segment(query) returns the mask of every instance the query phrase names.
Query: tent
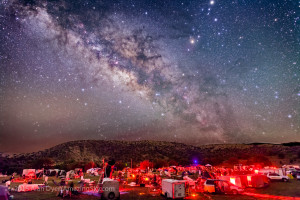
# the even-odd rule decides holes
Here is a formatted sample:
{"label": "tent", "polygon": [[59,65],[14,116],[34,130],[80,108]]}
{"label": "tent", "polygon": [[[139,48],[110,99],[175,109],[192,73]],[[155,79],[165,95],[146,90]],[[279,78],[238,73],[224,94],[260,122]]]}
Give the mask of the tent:
{"label": "tent", "polygon": [[264,176],[266,175],[250,174],[252,175],[241,175],[240,178],[243,186],[246,187],[261,188],[265,187],[269,185],[269,182],[268,177]]}
{"label": "tent", "polygon": [[212,170],[213,166],[209,164],[206,164],[205,167],[207,169]]}
{"label": "tent", "polygon": [[10,194],[7,187],[0,185],[0,200],[9,200],[10,198]]}

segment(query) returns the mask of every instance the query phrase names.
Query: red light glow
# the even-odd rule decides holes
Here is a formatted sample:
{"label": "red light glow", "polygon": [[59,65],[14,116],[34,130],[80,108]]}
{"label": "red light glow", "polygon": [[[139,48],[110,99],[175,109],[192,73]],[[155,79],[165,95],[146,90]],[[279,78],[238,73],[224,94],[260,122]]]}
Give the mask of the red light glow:
{"label": "red light glow", "polygon": [[251,176],[247,176],[247,180],[250,181],[251,181]]}
{"label": "red light glow", "polygon": [[230,182],[235,185],[236,181],[235,182],[235,178],[230,178]]}
{"label": "red light glow", "polygon": [[300,198],[296,197],[280,196],[271,195],[265,194],[260,194],[252,193],[244,192],[243,195],[251,196],[259,198],[275,199],[290,200],[299,200]]}

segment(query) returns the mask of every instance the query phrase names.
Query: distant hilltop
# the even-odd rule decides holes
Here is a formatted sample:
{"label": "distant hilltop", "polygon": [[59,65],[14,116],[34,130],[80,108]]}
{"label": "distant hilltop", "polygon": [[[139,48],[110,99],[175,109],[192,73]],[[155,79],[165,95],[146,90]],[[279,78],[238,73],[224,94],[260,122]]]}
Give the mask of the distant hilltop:
{"label": "distant hilltop", "polygon": [[87,162],[91,161],[100,163],[103,158],[114,158],[116,161],[129,164],[132,158],[135,165],[144,160],[148,160],[152,162],[157,160],[174,161],[181,165],[185,165],[193,163],[203,164],[208,163],[215,165],[221,165],[242,163],[261,162],[269,162],[273,165],[300,163],[300,142],[295,142],[280,144],[259,143],[245,144],[214,144],[194,146],[181,143],[158,141],[123,141],[87,140],[80,140],[63,143],[42,151],[22,154],[15,154],[12,156],[6,156],[2,155],[0,159],[0,166],[12,168],[28,167],[37,160],[47,158],[52,160],[56,166],[64,163]]}

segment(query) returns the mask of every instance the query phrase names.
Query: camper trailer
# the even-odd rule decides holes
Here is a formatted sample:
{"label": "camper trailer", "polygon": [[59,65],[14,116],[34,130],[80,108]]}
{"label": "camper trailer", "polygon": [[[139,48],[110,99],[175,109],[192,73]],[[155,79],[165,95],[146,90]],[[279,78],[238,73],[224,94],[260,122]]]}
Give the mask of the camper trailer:
{"label": "camper trailer", "polygon": [[23,169],[22,176],[25,178],[36,178],[36,170],[34,169]]}
{"label": "camper trailer", "polygon": [[162,182],[162,195],[163,195],[167,198],[177,199],[178,198],[185,198],[185,183],[186,181],[181,180],[167,179],[163,179]]}
{"label": "camper trailer", "polygon": [[120,183],[116,180],[115,180],[108,178],[104,178],[103,180],[102,191],[99,192],[103,193],[101,195],[101,199],[104,200],[111,200],[120,199],[119,184]]}

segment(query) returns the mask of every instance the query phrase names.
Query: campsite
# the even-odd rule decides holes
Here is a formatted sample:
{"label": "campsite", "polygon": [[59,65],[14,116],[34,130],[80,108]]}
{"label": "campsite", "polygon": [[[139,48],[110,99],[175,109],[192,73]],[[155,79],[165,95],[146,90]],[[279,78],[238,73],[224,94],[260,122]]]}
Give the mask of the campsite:
{"label": "campsite", "polygon": [[[141,141],[142,142],[98,141],[88,140],[65,143],[42,151],[25,154],[6,155],[2,154],[0,161],[0,183],[2,192],[6,189],[13,199],[122,199],[128,200],[135,199],[147,200],[152,199],[180,198],[189,199],[300,199],[300,177],[299,154],[299,143],[277,144],[237,144],[192,146],[178,143]],[[162,153],[165,159],[161,159]]]}
{"label": "campsite", "polygon": [[[173,184],[177,185],[182,188],[182,199],[247,199],[300,199],[300,180],[292,175],[292,171],[299,171],[299,166],[285,166],[281,168],[267,167],[260,169],[254,166],[248,166],[236,165],[232,168],[222,167],[218,166],[193,164],[188,166],[173,166],[156,169],[150,168],[131,168],[127,167],[122,170],[114,170],[114,161],[111,160],[104,163],[104,168],[91,168],[85,171],[79,168],[64,173],[66,170],[52,169],[45,170],[25,169],[21,175],[14,174],[10,176],[4,175],[0,176],[1,185],[8,187],[12,199],[77,199],[119,199],[115,196],[112,198],[108,195],[107,197],[101,197],[105,192],[105,183],[116,188],[120,198],[125,200],[136,199],[146,200],[155,199],[166,199],[166,196],[173,199],[180,198],[177,195],[179,190],[169,193],[168,189],[172,189]],[[222,187],[216,186],[212,192],[209,183],[217,183],[228,184],[232,188],[239,188],[239,192],[235,192],[228,190],[221,191]],[[274,173],[274,171],[282,171],[288,180],[283,179],[275,181],[268,178],[268,173]],[[71,186],[79,193],[65,196],[59,196],[60,192]],[[61,182],[67,183],[62,188]],[[112,183],[116,183],[115,187]]]}
{"label": "campsite", "polygon": [[113,200],[156,200],[179,199],[212,200],[243,200],[266,199],[300,200],[300,14],[300,0],[47,0],[0,0],[0,200],[58,200],[62,199]]}

